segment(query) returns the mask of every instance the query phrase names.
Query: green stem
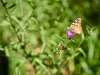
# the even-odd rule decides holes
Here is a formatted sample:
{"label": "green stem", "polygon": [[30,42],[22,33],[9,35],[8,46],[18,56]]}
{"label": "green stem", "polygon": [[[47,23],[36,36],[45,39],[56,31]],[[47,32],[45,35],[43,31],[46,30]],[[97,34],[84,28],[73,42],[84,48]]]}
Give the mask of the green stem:
{"label": "green stem", "polygon": [[1,0],[1,2],[7,14],[11,25],[17,38],[19,42],[21,42],[20,38],[18,36],[16,30],[15,32],[15,28],[11,20],[10,15],[6,7],[6,3],[3,2],[3,0]]}

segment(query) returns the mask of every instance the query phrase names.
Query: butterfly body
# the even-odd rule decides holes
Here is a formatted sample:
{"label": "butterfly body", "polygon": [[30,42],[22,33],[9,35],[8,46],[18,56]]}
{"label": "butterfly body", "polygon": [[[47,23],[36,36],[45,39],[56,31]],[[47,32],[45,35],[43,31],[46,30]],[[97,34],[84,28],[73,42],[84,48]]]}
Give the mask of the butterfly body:
{"label": "butterfly body", "polygon": [[77,18],[71,25],[71,26],[67,28],[74,34],[81,34],[82,32],[81,22],[81,18]]}

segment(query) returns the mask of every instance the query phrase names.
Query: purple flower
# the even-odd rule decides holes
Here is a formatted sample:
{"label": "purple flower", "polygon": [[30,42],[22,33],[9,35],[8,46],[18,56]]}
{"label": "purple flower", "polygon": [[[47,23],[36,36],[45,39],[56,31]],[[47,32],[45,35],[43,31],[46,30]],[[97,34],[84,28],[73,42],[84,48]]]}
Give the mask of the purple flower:
{"label": "purple flower", "polygon": [[69,38],[73,38],[74,36],[74,34],[69,30],[71,29],[67,29],[66,34],[67,32],[67,37]]}

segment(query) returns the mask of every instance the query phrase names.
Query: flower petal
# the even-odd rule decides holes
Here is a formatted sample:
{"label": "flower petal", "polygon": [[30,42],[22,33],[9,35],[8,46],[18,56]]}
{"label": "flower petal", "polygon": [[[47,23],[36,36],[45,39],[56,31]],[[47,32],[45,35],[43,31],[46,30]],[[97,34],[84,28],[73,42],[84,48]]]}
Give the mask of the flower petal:
{"label": "flower petal", "polygon": [[67,29],[66,34],[67,32],[67,37],[69,38],[73,38],[74,36],[74,34],[69,30],[71,29]]}

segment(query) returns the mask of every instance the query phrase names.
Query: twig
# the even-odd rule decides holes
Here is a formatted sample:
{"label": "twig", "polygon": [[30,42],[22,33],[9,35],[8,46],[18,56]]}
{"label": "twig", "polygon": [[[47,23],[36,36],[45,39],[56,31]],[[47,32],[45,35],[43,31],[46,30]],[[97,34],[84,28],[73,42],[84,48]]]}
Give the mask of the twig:
{"label": "twig", "polygon": [[15,28],[11,20],[10,15],[6,7],[6,3],[3,2],[3,0],[1,0],[1,2],[7,14],[11,25],[17,38],[19,42],[21,42],[20,38],[18,36],[16,30],[15,32]]}

